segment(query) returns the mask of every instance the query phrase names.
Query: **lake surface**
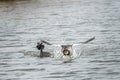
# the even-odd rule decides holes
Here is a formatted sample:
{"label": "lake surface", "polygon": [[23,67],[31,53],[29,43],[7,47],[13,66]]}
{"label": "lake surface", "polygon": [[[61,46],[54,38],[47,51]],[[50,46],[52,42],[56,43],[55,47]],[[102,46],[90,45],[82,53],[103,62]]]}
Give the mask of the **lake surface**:
{"label": "lake surface", "polygon": [[[27,0],[25,1],[1,2],[0,3],[0,80],[119,80],[120,78],[120,0]],[[58,43],[62,44],[64,43],[69,44],[78,43],[86,40],[93,36],[97,38],[88,44],[84,45],[83,48],[77,46],[78,50],[84,50],[83,54],[80,58],[76,59],[69,63],[62,63],[62,61],[57,60],[53,58],[40,58],[31,55],[33,54],[39,54],[39,51],[35,48],[37,42],[41,39],[46,40],[52,43],[56,44]]]}

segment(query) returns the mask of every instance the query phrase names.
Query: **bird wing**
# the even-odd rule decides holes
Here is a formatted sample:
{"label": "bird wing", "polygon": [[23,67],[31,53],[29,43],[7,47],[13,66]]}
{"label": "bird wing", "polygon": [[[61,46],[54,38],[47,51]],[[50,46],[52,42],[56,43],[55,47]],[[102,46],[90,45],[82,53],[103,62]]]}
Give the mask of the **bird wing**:
{"label": "bird wing", "polygon": [[[75,46],[88,43],[95,39],[95,37],[93,37],[83,42],[79,42],[78,44],[72,44],[72,46]],[[58,46],[62,46],[59,44],[53,44],[48,42],[44,40],[41,40],[41,42],[47,44],[47,45],[56,46],[57,47]]]}
{"label": "bird wing", "polygon": [[82,44],[86,44],[94,40],[96,38],[94,37],[91,38],[83,42],[78,42],[78,44],[72,44],[73,46],[77,46]]}

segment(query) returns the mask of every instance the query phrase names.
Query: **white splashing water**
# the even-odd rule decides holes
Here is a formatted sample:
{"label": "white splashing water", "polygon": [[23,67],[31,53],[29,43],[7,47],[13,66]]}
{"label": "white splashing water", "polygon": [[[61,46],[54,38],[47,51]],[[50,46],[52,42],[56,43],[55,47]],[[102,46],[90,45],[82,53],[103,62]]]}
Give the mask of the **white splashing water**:
{"label": "white splashing water", "polygon": [[54,47],[54,52],[53,50],[54,58],[58,60],[62,60],[64,62],[68,61],[66,62],[68,62],[75,59],[80,58],[80,57],[82,54],[84,50],[83,47],[83,45],[79,45],[81,46],[72,46],[73,50],[73,52],[71,56],[64,56],[62,52],[61,51],[62,47],[60,46],[58,46]]}

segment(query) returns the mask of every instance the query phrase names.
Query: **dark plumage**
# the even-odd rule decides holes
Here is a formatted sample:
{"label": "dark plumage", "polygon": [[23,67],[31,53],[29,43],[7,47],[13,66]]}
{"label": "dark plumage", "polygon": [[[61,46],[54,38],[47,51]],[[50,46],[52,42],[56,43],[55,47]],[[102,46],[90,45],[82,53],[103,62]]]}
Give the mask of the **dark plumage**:
{"label": "dark plumage", "polygon": [[37,43],[37,46],[36,46],[38,50],[43,50],[44,48],[44,47],[43,43]]}
{"label": "dark plumage", "polygon": [[48,52],[44,52],[43,50],[45,46],[44,46],[42,42],[40,43],[38,42],[36,47],[39,51],[40,49],[40,57],[50,57],[52,55]]}

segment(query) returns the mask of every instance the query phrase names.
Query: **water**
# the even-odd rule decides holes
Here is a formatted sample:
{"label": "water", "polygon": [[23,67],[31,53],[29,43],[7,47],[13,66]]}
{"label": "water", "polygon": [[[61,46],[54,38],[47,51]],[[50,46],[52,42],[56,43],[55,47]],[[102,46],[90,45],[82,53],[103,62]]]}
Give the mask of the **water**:
{"label": "water", "polygon": [[[9,3],[0,2],[0,80],[57,80],[120,80],[120,53],[119,55],[120,49],[120,11],[120,0],[30,0],[22,1],[18,0],[20,1],[8,2]],[[88,44],[84,45],[84,54],[80,58],[73,61],[69,63],[63,63],[60,61],[53,58],[45,58],[39,59],[41,58],[30,55],[34,53],[38,54],[36,47],[35,49],[36,43],[39,39],[44,39],[51,42],[55,44],[60,43],[64,43],[68,44],[81,42],[93,36],[97,36],[95,40]],[[80,50],[82,49],[77,49]]]}

